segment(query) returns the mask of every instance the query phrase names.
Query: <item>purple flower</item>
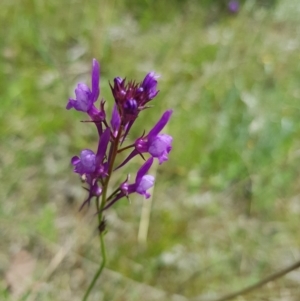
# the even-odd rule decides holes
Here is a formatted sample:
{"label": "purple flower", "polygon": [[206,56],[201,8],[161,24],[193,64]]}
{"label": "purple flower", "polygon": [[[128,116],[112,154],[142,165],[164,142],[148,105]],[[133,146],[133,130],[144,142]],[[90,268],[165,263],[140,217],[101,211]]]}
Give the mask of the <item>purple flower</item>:
{"label": "purple flower", "polygon": [[150,175],[146,175],[146,174],[150,168],[153,163],[153,158],[149,158],[141,167],[137,173],[135,183],[133,184],[129,184],[127,183],[128,179],[124,182],[121,184],[120,188],[122,193],[127,196],[131,193],[132,193],[136,192],[148,198],[151,196],[147,191],[149,189],[154,185],[154,177]]}
{"label": "purple flower", "polygon": [[[107,209],[120,199],[124,197],[128,198],[130,194],[137,193],[143,196],[147,199],[150,197],[149,189],[153,187],[155,179],[152,175],[147,174],[153,163],[156,157],[160,164],[167,160],[172,147],[172,137],[161,132],[167,124],[172,114],[172,110],[167,110],[149,132],[148,134],[143,133],[134,143],[122,148],[122,145],[131,129],[140,112],[151,107],[148,103],[154,99],[160,91],[157,88],[159,76],[152,72],[147,73],[142,82],[130,81],[120,77],[115,77],[112,84],[110,85],[115,102],[112,111],[110,121],[105,110],[105,100],[101,99],[100,103],[96,106],[100,93],[99,83],[100,77],[100,66],[97,60],[93,58],[90,87],[83,83],[78,83],[75,89],[75,98],[69,98],[66,109],[74,109],[85,113],[90,117],[82,122],[92,122],[97,128],[99,137],[97,151],[92,150],[87,148],[82,150],[78,156],[72,157],[71,162],[74,172],[80,175],[82,180],[84,180],[84,187],[88,192],[87,196],[81,207],[88,203],[89,204],[93,197],[96,197],[98,202],[101,195],[101,208]],[[115,164],[119,154],[129,148],[131,152],[128,156],[118,168],[124,165],[137,155],[141,155],[145,162],[139,169],[136,174],[134,183],[130,183],[129,176],[107,197],[107,193],[110,189],[109,184]],[[151,156],[147,161],[142,155],[147,152]],[[102,220],[99,227],[103,224]]]}
{"label": "purple flower", "polygon": [[160,132],[165,126],[168,122],[172,114],[172,110],[167,110],[156,124],[149,133],[148,135],[140,137],[136,140],[134,145],[134,149],[118,168],[122,167],[134,157],[139,154],[145,153],[149,153],[153,158],[158,158],[160,164],[161,164],[168,159],[168,155],[172,148],[171,144],[173,139],[172,137],[166,134],[159,134]]}
{"label": "purple flower", "polygon": [[164,134],[159,134],[155,136],[149,134],[148,137],[148,151],[152,157],[153,156],[154,158],[158,158],[160,164],[164,163],[163,162],[168,160],[168,155],[172,148],[171,144],[173,139],[170,135]]}
{"label": "purple flower", "polygon": [[81,150],[80,157],[76,156],[72,157],[71,162],[74,167],[74,172],[80,174],[80,175],[89,174],[93,173],[95,170],[95,166],[96,166],[95,162],[96,156],[92,150],[88,149]]}
{"label": "purple flower", "polygon": [[239,10],[239,2],[236,0],[231,0],[230,2],[229,0],[228,7],[229,12],[233,13],[237,13]]}
{"label": "purple flower", "polygon": [[101,176],[102,178],[107,176],[108,165],[106,161],[105,162],[106,156],[105,156],[110,137],[110,130],[108,127],[103,133],[100,140],[99,140],[97,153],[95,154],[91,149],[85,149],[81,151],[80,156],[74,156],[71,160],[71,162],[74,167],[74,172],[80,174],[81,176],[86,175],[86,182],[89,186],[88,191],[89,191],[89,195],[86,201],[82,204],[81,209],[87,202],[88,204],[93,196],[101,196],[102,188],[98,186],[98,180]]}
{"label": "purple flower", "polygon": [[151,195],[146,191],[149,189],[154,185],[155,179],[153,176],[145,174],[149,171],[149,170],[153,163],[153,158],[149,158],[140,168],[137,173],[135,181],[136,182],[132,184],[128,184],[128,182],[129,176],[120,186],[119,191],[111,201],[105,206],[103,210],[107,209],[120,199],[133,193],[137,193],[144,196],[147,200]]}
{"label": "purple flower", "polygon": [[73,108],[78,111],[87,112],[94,121],[103,121],[103,107],[100,112],[94,105],[98,98],[100,92],[99,88],[100,70],[99,62],[95,59],[93,59],[91,79],[92,85],[92,91],[86,84],[80,83],[78,84],[75,90],[76,99],[70,98],[65,109],[69,109]]}
{"label": "purple flower", "polygon": [[80,156],[74,156],[71,160],[71,162],[74,167],[74,172],[82,175],[86,174],[92,175],[92,178],[96,178],[100,176],[106,176],[106,165],[104,164],[104,160],[106,151],[110,138],[110,130],[108,127],[103,133],[99,140],[97,153],[95,154],[91,149],[85,149],[81,151]]}

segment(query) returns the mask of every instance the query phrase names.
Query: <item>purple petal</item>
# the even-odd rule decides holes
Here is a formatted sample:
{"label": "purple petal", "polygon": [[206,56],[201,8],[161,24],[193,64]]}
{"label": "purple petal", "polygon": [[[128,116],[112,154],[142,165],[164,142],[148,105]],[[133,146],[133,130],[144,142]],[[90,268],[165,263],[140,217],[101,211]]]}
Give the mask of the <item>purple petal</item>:
{"label": "purple petal", "polygon": [[168,122],[171,116],[173,111],[171,110],[167,110],[162,116],[158,122],[155,125],[149,133],[148,135],[148,139],[151,140],[159,134],[159,133],[165,126]]}
{"label": "purple petal", "polygon": [[91,98],[90,100],[91,94],[91,92],[88,86],[82,83],[79,83],[77,86],[76,90],[75,88],[76,102],[74,108],[77,110],[81,111],[86,112],[89,110],[92,105]]}
{"label": "purple petal", "polygon": [[71,163],[74,167],[76,165],[80,162],[80,158],[77,156],[73,156],[71,160]]}
{"label": "purple petal", "polygon": [[160,164],[167,160],[168,160],[168,155],[172,148],[172,146],[171,146],[173,138],[170,136],[166,134],[159,134],[152,140],[150,145],[149,146],[148,152],[154,157],[159,159],[159,162]]}
{"label": "purple petal", "polygon": [[148,192],[147,194],[147,190],[153,186],[155,181],[155,178],[153,176],[149,175],[144,175],[139,183],[136,188],[136,192],[140,194],[146,196],[144,197],[148,198],[151,196]]}
{"label": "purple petal", "polygon": [[150,101],[152,99],[157,95],[158,91],[156,90],[157,86],[157,79],[160,77],[154,73],[156,72],[151,71],[153,72],[148,73],[144,79],[141,85],[141,87],[148,93],[148,97]]}
{"label": "purple petal", "polygon": [[76,100],[75,100],[71,98],[70,98],[66,106],[66,109],[69,110],[72,108],[74,108],[74,107]]}
{"label": "purple petal", "polygon": [[66,108],[69,109],[73,108],[79,111],[87,112],[90,108],[92,104],[91,100],[90,102],[90,97],[91,93],[89,87],[86,85],[82,83],[79,83],[76,88],[75,90],[76,100],[71,98],[70,98]]}
{"label": "purple petal", "polygon": [[123,80],[121,77],[115,77],[114,79],[114,83],[119,85],[122,84]]}
{"label": "purple petal", "polygon": [[79,159],[77,156],[76,156],[71,159],[71,163],[73,164],[74,168],[74,172],[82,175],[85,174],[89,174],[94,172],[95,168],[95,155],[93,151],[88,149],[85,149],[81,151]]}
{"label": "purple petal", "polygon": [[70,98],[68,103],[66,107],[68,109],[74,108],[78,111],[88,112],[93,106],[94,102],[98,99],[100,91],[99,89],[100,69],[99,62],[98,64],[97,60],[93,59],[92,73],[91,77],[93,78],[91,80],[92,92],[88,86],[82,83],[79,83],[75,89],[76,99],[72,99]]}
{"label": "purple petal", "polygon": [[97,60],[95,59],[93,59],[92,68],[92,92],[91,99],[93,103],[98,99],[100,91],[99,87],[100,73],[100,66]]}
{"label": "purple petal", "polygon": [[143,176],[148,172],[152,165],[153,161],[153,157],[152,157],[148,159],[140,168],[137,173],[135,182],[138,186],[141,181]]}
{"label": "purple petal", "polygon": [[84,149],[86,150],[82,150],[80,156],[80,162],[83,168],[85,173],[92,173],[95,169],[95,155],[93,151],[88,149]]}
{"label": "purple petal", "polygon": [[142,87],[145,88],[152,88],[157,82],[157,80],[160,76],[154,73],[156,72],[152,71],[148,73],[145,77],[142,83]]}
{"label": "purple petal", "polygon": [[96,164],[97,166],[102,163],[103,159],[107,149],[108,144],[110,140],[110,128],[106,128],[101,137],[99,141],[98,147],[97,154]]}

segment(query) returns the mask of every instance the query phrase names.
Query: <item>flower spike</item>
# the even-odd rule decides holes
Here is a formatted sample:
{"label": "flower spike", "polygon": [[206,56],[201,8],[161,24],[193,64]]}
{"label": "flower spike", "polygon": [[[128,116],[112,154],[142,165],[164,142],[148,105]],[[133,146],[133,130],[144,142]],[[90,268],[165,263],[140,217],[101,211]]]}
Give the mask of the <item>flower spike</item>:
{"label": "flower spike", "polygon": [[[151,107],[147,104],[156,97],[159,91],[157,88],[159,76],[153,71],[148,73],[140,83],[133,80],[125,80],[127,78],[115,77],[110,87],[115,100],[111,115],[111,119],[108,123],[106,119],[105,100],[101,100],[99,106],[95,106],[100,94],[99,82],[100,78],[100,66],[97,60],[93,59],[92,64],[91,79],[91,83],[90,87],[83,83],[78,83],[75,92],[75,98],[70,98],[66,107],[68,110],[72,108],[85,113],[92,119],[84,122],[94,122],[98,132],[98,144],[96,153],[92,150],[87,148],[82,150],[79,156],[74,156],[71,160],[75,173],[79,174],[84,179],[87,186],[88,196],[82,205],[89,204],[92,197],[100,197],[103,191],[107,192],[107,186],[111,176],[111,172],[123,166],[135,156],[140,155],[145,162],[138,171],[134,183],[129,184],[129,175],[109,197],[102,195],[102,202],[109,202],[103,208],[107,208],[124,196],[127,197],[134,192],[142,195],[146,198],[151,197],[147,190],[154,185],[154,177],[147,173],[156,157],[160,164],[167,160],[172,147],[172,137],[161,132],[169,121],[172,114],[172,110],[167,110],[149,132],[145,136],[145,132],[132,144],[121,149],[121,146],[129,133],[136,119],[142,111]],[[114,169],[115,160],[118,154],[132,147],[132,149],[128,156],[118,167]],[[150,154],[150,159],[145,159],[144,154]]]}
{"label": "flower spike", "polygon": [[[83,83],[78,83],[75,89],[75,98],[70,98],[66,106],[68,110],[73,109],[88,114],[89,120],[82,121],[87,125],[92,122],[97,129],[97,141],[93,144],[97,145],[97,151],[87,148],[83,149],[78,156],[73,156],[71,162],[74,172],[79,175],[84,184],[87,195],[80,207],[80,211],[86,204],[90,206],[92,199],[95,199],[98,221],[98,228],[100,237],[102,260],[101,267],[94,277],[84,297],[86,301],[105,265],[105,258],[104,233],[106,229],[106,220],[103,212],[125,196],[128,200],[131,194],[136,193],[147,199],[150,197],[149,189],[154,186],[155,178],[148,173],[156,157],[160,164],[168,159],[168,155],[172,148],[172,137],[161,132],[168,122],[172,114],[172,110],[166,111],[146,136],[144,132],[135,142],[123,147],[123,143],[129,135],[132,127],[141,112],[146,115],[146,109],[153,107],[147,104],[156,97],[159,91],[157,88],[159,76],[152,72],[147,73],[141,83],[116,76],[110,85],[114,100],[114,104],[110,106],[112,108],[111,119],[107,121],[107,113],[105,109],[105,102],[103,98],[96,104],[100,94],[99,82],[100,78],[100,66],[97,60],[93,59],[92,63],[91,80],[90,87]],[[131,152],[118,168],[124,165],[137,155],[141,156],[144,162],[137,171],[134,182],[130,184],[130,175],[127,175],[126,179],[111,189],[110,185],[116,162],[120,153],[131,148]],[[147,152],[150,156],[147,160]]]}

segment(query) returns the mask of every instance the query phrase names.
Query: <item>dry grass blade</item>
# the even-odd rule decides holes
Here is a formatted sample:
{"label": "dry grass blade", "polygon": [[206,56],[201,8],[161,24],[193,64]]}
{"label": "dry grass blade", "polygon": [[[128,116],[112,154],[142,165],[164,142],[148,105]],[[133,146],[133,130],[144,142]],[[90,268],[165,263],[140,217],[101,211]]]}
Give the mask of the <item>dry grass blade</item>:
{"label": "dry grass blade", "polygon": [[[300,267],[300,260],[293,264],[279,271],[274,273],[267,277],[261,280],[256,283],[238,291],[231,293],[219,298],[211,300],[212,301],[226,301],[235,299],[235,298],[240,296],[245,295],[255,290],[260,288],[268,283],[276,280],[284,276],[290,272]],[[194,298],[191,300],[198,301],[205,301],[203,300],[198,298]]]}

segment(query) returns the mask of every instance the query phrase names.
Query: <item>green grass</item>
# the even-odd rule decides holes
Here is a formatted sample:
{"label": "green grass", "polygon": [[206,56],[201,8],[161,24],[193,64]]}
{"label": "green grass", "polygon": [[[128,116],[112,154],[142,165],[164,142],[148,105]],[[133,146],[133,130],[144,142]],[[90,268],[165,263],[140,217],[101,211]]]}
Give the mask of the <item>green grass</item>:
{"label": "green grass", "polygon": [[[300,25],[297,12],[300,8],[297,1],[278,1],[276,6],[262,6],[248,0],[238,15],[234,16],[189,2],[184,5],[161,2],[157,8],[147,2],[128,0],[128,5],[110,1],[3,1],[0,13],[1,26],[0,61],[0,154],[0,224],[1,230],[0,275],[4,276],[10,266],[11,255],[24,248],[38,261],[33,283],[41,283],[30,287],[28,300],[80,300],[97,266],[99,251],[94,210],[77,212],[85,194],[69,163],[70,158],[84,148],[95,148],[97,135],[90,124],[80,122],[84,117],[77,112],[64,110],[66,103],[78,81],[89,82],[91,59],[95,56],[101,63],[101,97],[106,98],[110,110],[113,102],[108,83],[116,76],[141,80],[146,73],[153,70],[160,74],[159,94],[154,102],[154,108],[143,113],[145,117],[138,120],[131,136],[140,135],[140,128],[149,129],[166,108],[174,108],[174,114],[167,130],[175,139],[169,162],[159,166],[147,246],[139,246],[137,237],[142,201],[139,197],[134,198],[130,207],[124,200],[107,212],[109,232],[106,237],[108,249],[108,266],[91,296],[91,300],[171,300],[172,293],[190,297],[228,292],[254,282],[298,258],[300,134],[299,42],[297,38]],[[299,298],[295,277],[290,276],[248,296],[248,300],[284,300],[283,293]],[[53,267],[51,259],[64,250],[68,251],[50,275],[43,274],[46,268]],[[9,300],[4,279],[0,281],[0,296]],[[168,294],[161,298],[161,290]]]}

